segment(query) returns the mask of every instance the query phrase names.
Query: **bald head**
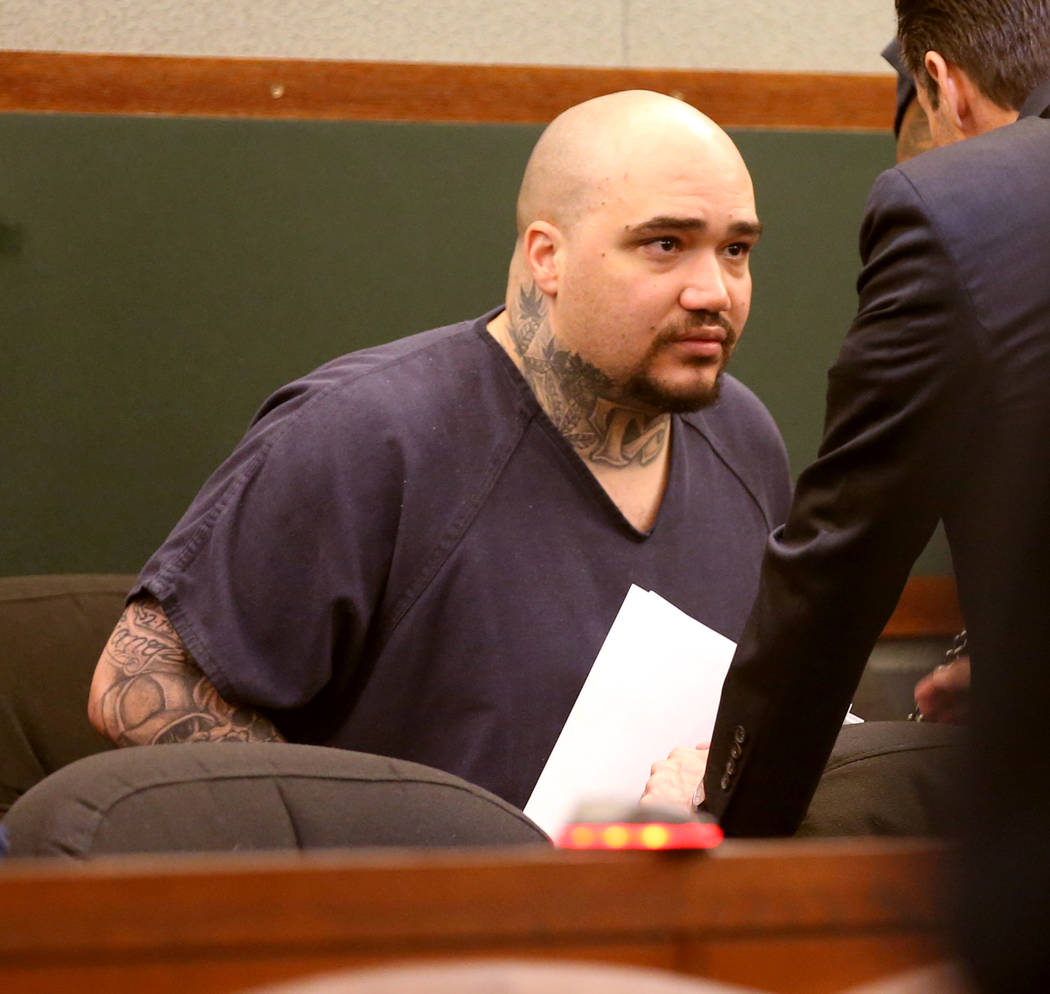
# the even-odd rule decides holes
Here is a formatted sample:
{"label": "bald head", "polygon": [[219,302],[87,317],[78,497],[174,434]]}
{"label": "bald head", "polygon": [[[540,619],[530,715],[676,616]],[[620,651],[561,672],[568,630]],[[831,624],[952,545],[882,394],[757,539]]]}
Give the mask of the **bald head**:
{"label": "bald head", "polygon": [[677,157],[683,161],[710,156],[712,168],[747,171],[729,136],[704,114],[680,100],[651,91],[633,90],[601,96],[572,107],[554,119],[541,136],[527,164],[517,203],[517,226],[519,238],[534,220],[548,221],[563,229],[570,227],[578,217],[597,206],[618,181],[629,179],[643,163],[657,158],[673,166]]}
{"label": "bald head", "polygon": [[541,136],[527,166],[518,202],[518,237],[509,269],[505,310],[490,321],[490,331],[513,356],[548,414],[572,436],[592,430],[573,421],[582,410],[598,418],[588,392],[651,414],[698,409],[717,397],[718,379],[749,313],[751,290],[749,257],[761,234],[751,180],[741,156],[725,132],[693,107],[667,96],[646,91],[625,91],[587,101],[558,116]]}

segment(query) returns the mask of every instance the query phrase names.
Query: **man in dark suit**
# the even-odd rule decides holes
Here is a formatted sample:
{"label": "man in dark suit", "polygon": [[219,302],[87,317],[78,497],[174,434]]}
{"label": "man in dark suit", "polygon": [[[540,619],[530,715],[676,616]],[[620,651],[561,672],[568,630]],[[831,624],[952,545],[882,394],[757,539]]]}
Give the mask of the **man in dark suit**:
{"label": "man in dark suit", "polygon": [[[728,676],[697,801],[718,818],[728,835],[791,835],[804,815],[869,653],[937,519],[943,520],[951,548],[973,664],[971,713],[975,742],[959,815],[970,844],[961,883],[966,933],[984,989],[1048,989],[1038,956],[1026,961],[1021,933],[1044,923],[1031,910],[1047,904],[1049,861],[1025,857],[1041,851],[1050,828],[1050,744],[1041,729],[1050,691],[1050,119],[1050,0],[896,0],[901,48],[938,148],[897,166],[876,180],[862,226],[858,313],[829,376],[825,434],[817,459],[799,478],[792,511],[768,543],[758,596]],[[658,800],[681,796],[706,758],[702,752],[655,770],[647,793]],[[977,926],[979,907],[991,921]]]}

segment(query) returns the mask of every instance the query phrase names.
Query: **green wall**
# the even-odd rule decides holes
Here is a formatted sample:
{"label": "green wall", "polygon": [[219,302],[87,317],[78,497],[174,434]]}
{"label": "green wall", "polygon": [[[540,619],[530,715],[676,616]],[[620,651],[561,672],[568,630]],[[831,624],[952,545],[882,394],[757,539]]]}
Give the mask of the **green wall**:
{"label": "green wall", "polygon": [[[259,403],[273,388],[337,354],[482,312],[501,300],[513,234],[513,200],[536,127],[178,119],[0,114],[0,329],[4,374],[1,401],[0,574],[136,570],[164,536],[207,475],[235,442]],[[889,135],[752,131],[734,134],[753,172],[766,236],[754,259],[755,306],[732,369],[762,396],[783,428],[796,473],[815,452],[822,426],[824,375],[852,313],[857,267],[856,236],[865,197],[873,177],[893,160]],[[918,567],[925,572],[948,571],[943,551],[935,547]]]}

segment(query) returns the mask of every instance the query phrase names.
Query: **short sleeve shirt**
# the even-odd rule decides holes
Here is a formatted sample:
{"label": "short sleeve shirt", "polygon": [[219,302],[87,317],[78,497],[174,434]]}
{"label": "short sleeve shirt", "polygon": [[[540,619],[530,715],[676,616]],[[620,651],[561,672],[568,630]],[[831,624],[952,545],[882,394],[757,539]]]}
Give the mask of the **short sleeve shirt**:
{"label": "short sleeve shirt", "polygon": [[786,512],[790,491],[784,446],[769,414],[748,389],[725,374],[719,402],[701,413],[674,416],[670,477],[655,526],[645,534],[633,528],[542,410],[509,356],[485,329],[492,314],[341,357],[281,389],[264,404],[240,444],[206,484],[163,545],[145,565],[132,596],[147,590],[158,599],[194,658],[225,699],[264,711],[287,738],[409,759],[453,772],[523,807],[631,583],[654,591],[722,634],[737,639],[754,596],[764,543]]}

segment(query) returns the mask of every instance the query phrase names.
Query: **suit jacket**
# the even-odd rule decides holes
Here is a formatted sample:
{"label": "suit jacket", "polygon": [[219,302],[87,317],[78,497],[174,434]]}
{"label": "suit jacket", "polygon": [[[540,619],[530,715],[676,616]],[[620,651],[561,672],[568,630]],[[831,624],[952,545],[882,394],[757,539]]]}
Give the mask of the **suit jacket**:
{"label": "suit jacket", "polygon": [[986,730],[997,746],[979,768],[980,803],[992,810],[1014,798],[1026,777],[1049,783],[1047,747],[1033,748],[1020,730],[1050,708],[1050,559],[1050,120],[1031,115],[1049,112],[1050,84],[1034,93],[1018,123],[920,156],[882,174],[873,186],[862,227],[858,312],[829,375],[825,434],[817,459],[800,477],[788,521],[769,538],[757,599],[725,684],[705,779],[706,807],[732,836],[793,834],[807,807],[871,649],[895,604],[911,567],[939,519],[945,524],[970,637],[975,726]]}

